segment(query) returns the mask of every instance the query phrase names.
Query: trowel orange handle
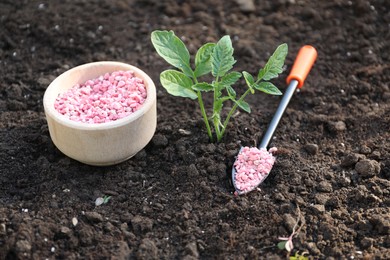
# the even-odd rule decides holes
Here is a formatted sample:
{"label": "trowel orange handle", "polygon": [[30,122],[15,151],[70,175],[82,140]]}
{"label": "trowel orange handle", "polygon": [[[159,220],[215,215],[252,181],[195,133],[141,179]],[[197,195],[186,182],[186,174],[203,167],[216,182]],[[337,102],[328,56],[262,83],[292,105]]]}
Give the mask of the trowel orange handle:
{"label": "trowel orange handle", "polygon": [[294,62],[293,66],[289,75],[287,78],[287,84],[290,84],[291,79],[292,80],[297,80],[298,82],[298,88],[302,87],[306,78],[312,67],[317,57],[317,52],[315,48],[309,45],[305,45],[300,49]]}

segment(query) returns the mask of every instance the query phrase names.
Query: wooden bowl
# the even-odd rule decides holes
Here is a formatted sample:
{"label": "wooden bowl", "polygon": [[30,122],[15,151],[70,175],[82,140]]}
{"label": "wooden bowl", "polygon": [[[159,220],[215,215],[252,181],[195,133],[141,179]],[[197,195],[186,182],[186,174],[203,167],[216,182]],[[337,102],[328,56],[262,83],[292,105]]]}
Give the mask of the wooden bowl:
{"label": "wooden bowl", "polygon": [[[66,155],[76,160],[89,165],[103,166],[116,164],[124,161],[130,158],[146,146],[153,136],[155,132],[157,122],[156,111],[156,91],[154,83],[148,75],[138,68],[131,65],[119,62],[104,61],[90,63],[78,66],[67,71],[56,78],[48,87],[44,94],[43,103],[51,139],[57,148]],[[147,93],[147,97],[145,101],[139,109],[130,115],[115,121],[96,124],[92,124],[73,121],[58,112],[54,107],[54,103],[59,94],[63,93],[76,84],[80,84],[105,74],[121,70],[132,70],[136,76],[143,79]]]}

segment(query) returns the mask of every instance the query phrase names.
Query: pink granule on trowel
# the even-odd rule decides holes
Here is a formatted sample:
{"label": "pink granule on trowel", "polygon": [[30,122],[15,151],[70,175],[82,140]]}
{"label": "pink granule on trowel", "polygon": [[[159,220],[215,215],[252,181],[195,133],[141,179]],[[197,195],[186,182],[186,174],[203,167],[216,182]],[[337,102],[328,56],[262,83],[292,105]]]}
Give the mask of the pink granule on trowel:
{"label": "pink granule on trowel", "polygon": [[235,185],[239,192],[237,193],[244,193],[252,190],[255,188],[267,177],[273,166],[275,161],[275,157],[271,154],[278,149],[274,147],[268,151],[264,148],[260,149],[253,147],[243,147],[241,151],[238,155],[234,164],[235,169],[236,173],[235,176]]}
{"label": "pink granule on trowel", "polygon": [[133,71],[115,71],[117,72],[107,73],[97,78],[89,80],[82,84],[77,84],[64,93],[60,94],[57,98],[54,104],[55,109],[61,114],[66,116],[71,120],[79,122],[92,123],[103,123],[117,120],[133,113],[139,109],[144,102],[147,96],[146,89],[143,80],[135,76]]}

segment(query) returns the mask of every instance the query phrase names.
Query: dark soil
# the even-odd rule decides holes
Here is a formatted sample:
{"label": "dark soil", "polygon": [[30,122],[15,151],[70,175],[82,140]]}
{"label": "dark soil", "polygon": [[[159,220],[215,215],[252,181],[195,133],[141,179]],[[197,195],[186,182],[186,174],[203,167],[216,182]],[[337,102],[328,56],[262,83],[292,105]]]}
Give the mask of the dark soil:
{"label": "dark soil", "polygon": [[[291,0],[255,1],[255,10],[247,10],[234,1],[197,1],[75,0],[53,1],[1,0],[0,6],[0,259],[228,259],[286,259],[286,251],[277,248],[278,237],[289,237],[300,209],[304,226],[293,240],[295,248],[292,253],[308,251],[308,255],[316,259],[387,259],[390,255],[390,54],[390,2],[386,0],[358,1],[334,0],[323,1]],[[159,73],[169,67],[155,52],[150,42],[150,33],[156,29],[174,30],[190,47],[191,54],[206,41],[215,41],[227,33],[232,36],[238,71],[245,70],[255,74],[279,43],[286,42],[289,46],[286,72],[274,82],[284,91],[284,81],[300,46],[310,44],[318,49],[318,59],[301,92],[294,95],[272,143],[280,150],[274,169],[258,191],[239,197],[234,196],[229,174],[235,157],[241,145],[256,146],[281,98],[258,94],[249,98],[253,112],[249,114],[242,112],[234,117],[222,143],[209,143],[196,101],[169,96],[159,83]],[[56,76],[77,65],[100,60],[122,61],[138,66],[152,76],[158,88],[158,124],[155,136],[143,150],[126,162],[110,167],[92,167],[70,159],[57,150],[50,139],[43,111],[42,100],[45,89]],[[112,196],[108,203],[95,207],[95,199],[104,195]],[[209,105],[212,98],[208,96],[204,98]],[[73,217],[78,220],[77,226],[72,223]]]}

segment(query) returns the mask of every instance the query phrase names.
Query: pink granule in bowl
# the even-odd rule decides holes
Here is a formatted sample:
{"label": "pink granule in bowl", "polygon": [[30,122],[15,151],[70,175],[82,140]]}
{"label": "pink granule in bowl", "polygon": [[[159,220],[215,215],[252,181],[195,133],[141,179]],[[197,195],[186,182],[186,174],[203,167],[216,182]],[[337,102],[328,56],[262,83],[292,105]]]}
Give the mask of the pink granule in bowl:
{"label": "pink granule in bowl", "polygon": [[143,104],[147,96],[147,92],[143,80],[135,76],[134,72],[130,71],[115,71],[117,72],[107,73],[94,79],[89,80],[81,84],[77,84],[57,97],[54,104],[55,109],[61,114],[66,116],[71,120],[78,122],[89,123],[93,124],[111,122],[125,117],[137,111]]}
{"label": "pink granule in bowl", "polygon": [[274,147],[268,151],[263,148],[259,149],[255,147],[243,147],[238,155],[234,164],[235,169],[235,173],[234,180],[236,189],[238,194],[246,193],[256,188],[259,184],[263,182],[268,175],[272,168],[275,162],[275,158],[272,153],[278,150]]}

